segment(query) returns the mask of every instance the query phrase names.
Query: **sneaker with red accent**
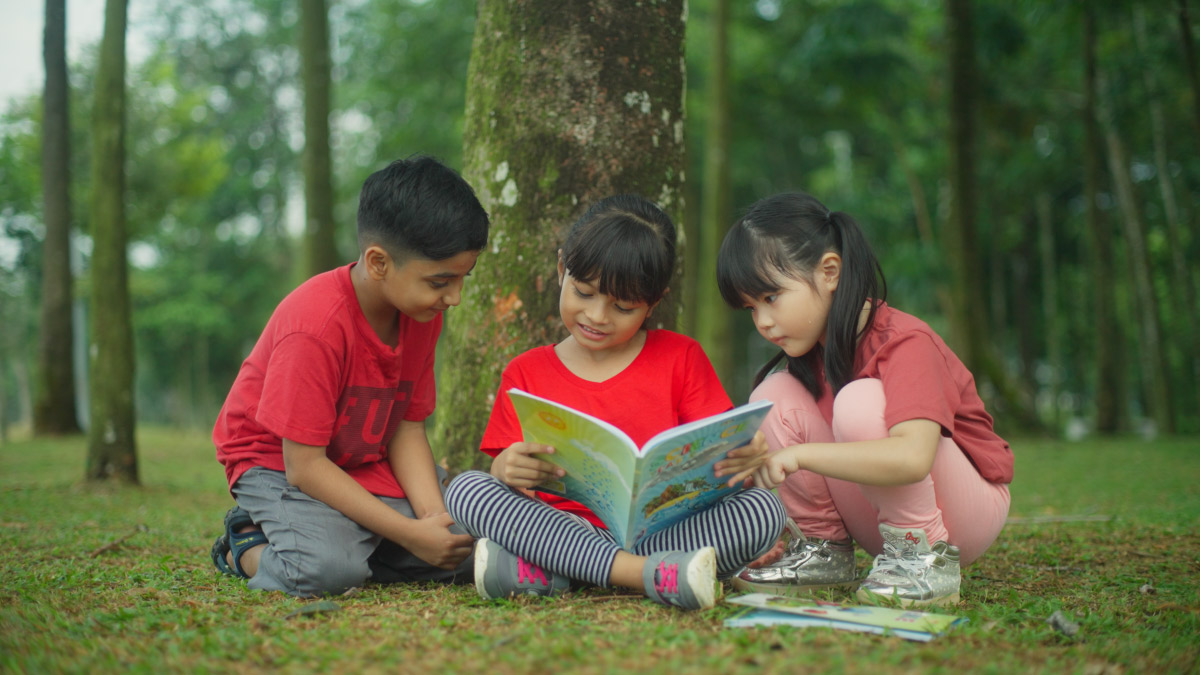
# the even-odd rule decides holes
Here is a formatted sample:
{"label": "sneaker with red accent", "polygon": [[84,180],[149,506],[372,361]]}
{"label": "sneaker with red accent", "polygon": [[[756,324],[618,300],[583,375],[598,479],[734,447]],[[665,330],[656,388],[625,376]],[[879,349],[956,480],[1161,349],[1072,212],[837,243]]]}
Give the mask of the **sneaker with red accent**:
{"label": "sneaker with red accent", "polygon": [[716,599],[716,557],[714,547],[706,547],[690,552],[661,552],[650,555],[643,569],[643,582],[646,595],[651,599],[663,604],[689,610],[706,609],[714,606]]}
{"label": "sneaker with red accent", "polygon": [[961,577],[959,549],[941,540],[930,545],[925,530],[917,528],[899,528],[885,523],[878,526],[883,539],[883,552],[875,558],[873,568],[857,592],[859,601],[878,604],[895,603],[903,607],[942,606],[953,605],[959,603]]}
{"label": "sneaker with red accent", "polygon": [[478,592],[485,599],[505,598],[522,595],[552,596],[569,589],[568,578],[556,575],[513,554],[489,539],[481,539],[476,543],[474,565],[475,586]]}

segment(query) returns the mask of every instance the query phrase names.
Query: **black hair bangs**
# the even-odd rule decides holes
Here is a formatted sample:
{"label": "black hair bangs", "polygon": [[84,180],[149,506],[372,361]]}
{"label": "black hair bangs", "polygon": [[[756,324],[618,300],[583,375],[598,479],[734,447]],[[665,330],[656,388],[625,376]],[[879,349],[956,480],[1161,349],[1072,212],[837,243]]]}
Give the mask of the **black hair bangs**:
{"label": "black hair bangs", "polygon": [[653,304],[662,299],[669,285],[674,265],[673,252],[664,247],[659,236],[653,229],[621,214],[614,217],[603,217],[586,225],[586,233],[570,241],[563,251],[563,264],[573,277],[595,286],[600,292],[620,300]]}
{"label": "black hair bangs", "polygon": [[746,220],[741,220],[729,231],[718,253],[717,266],[717,283],[721,296],[730,307],[740,309],[744,307],[746,298],[757,298],[780,290],[779,276],[792,276],[782,256],[781,244],[773,239],[757,236]]}

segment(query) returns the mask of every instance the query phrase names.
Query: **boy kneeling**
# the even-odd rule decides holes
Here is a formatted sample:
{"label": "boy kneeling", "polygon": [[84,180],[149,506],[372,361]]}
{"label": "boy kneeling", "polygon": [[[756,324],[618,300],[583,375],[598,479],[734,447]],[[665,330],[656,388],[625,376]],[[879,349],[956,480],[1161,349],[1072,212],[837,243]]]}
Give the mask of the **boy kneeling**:
{"label": "boy kneeling", "polygon": [[371,581],[470,581],[472,540],[446,513],[439,477],[423,425],[435,406],[434,349],[442,327],[442,312],[459,303],[462,286],[486,242],[490,220],[468,184],[454,171],[426,156],[396,162],[370,176],[363,185],[358,210],[359,261],[309,279],[280,302],[251,353],[243,363],[215,425],[213,438],[237,505],[225,515],[225,531],[212,546],[212,561],[221,572],[249,579],[250,588],[282,591],[300,597],[339,593]]}

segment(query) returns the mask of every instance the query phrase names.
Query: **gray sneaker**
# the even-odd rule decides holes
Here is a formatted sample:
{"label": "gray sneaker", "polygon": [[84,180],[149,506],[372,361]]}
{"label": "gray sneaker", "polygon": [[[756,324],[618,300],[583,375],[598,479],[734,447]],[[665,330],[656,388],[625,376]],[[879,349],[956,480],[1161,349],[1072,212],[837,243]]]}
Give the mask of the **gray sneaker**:
{"label": "gray sneaker", "polygon": [[478,540],[475,550],[474,569],[475,585],[480,596],[486,599],[506,598],[519,595],[553,596],[569,588],[569,580],[533,564],[513,554],[487,538]]}
{"label": "gray sneaker", "polygon": [[741,590],[781,595],[804,595],[816,590],[853,586],[856,581],[854,546],[850,540],[837,541],[809,539],[788,519],[792,536],[781,559],[775,563],[755,569],[745,568],[732,579],[732,586]]}
{"label": "gray sneaker", "polygon": [[931,546],[923,529],[898,528],[882,523],[879,528],[884,540],[883,553],[876,557],[871,571],[857,593],[858,599],[865,602],[879,603],[896,602],[901,606],[942,606],[958,604],[961,578],[959,549],[941,540]]}
{"label": "gray sneaker", "polygon": [[643,584],[646,595],[651,599],[662,604],[689,610],[706,609],[714,606],[716,599],[716,556],[714,547],[706,547],[690,552],[663,552],[652,554],[643,567]]}

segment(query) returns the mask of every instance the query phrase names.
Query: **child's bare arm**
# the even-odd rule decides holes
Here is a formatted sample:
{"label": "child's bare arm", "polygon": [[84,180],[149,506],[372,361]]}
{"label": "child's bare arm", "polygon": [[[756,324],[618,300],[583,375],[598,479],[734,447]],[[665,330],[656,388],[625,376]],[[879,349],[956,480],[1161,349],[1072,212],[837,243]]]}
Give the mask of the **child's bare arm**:
{"label": "child's bare arm", "polygon": [[555,465],[536,458],[537,454],[553,454],[554,447],[538,444],[519,442],[510,446],[494,458],[490,473],[508,485],[519,488],[531,488],[551,478],[562,477],[566,472]]}
{"label": "child's bare arm", "polygon": [[454,569],[470,552],[473,539],[468,535],[458,535],[448,531],[452,521],[448,513],[420,519],[410,519],[394,511],[364,488],[327,457],[325,448],[298,444],[284,438],[283,452],[287,481],[306,494],[323,502],[365,528],[401,545],[423,560],[439,568]]}
{"label": "child's bare arm", "polygon": [[424,421],[414,421],[402,420],[389,445],[388,458],[392,471],[410,503],[418,519],[447,512],[439,485],[431,448],[428,441]]}

